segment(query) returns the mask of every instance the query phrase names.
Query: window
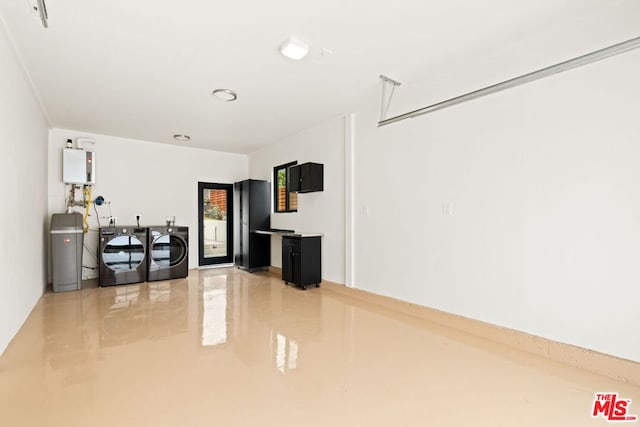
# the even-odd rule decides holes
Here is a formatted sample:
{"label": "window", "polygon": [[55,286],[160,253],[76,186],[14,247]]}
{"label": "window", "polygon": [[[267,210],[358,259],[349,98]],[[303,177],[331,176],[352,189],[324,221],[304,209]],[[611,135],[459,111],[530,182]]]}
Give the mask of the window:
{"label": "window", "polygon": [[288,167],[298,164],[295,161],[282,165],[274,167],[274,208],[275,212],[297,212],[297,193],[288,191],[287,184]]}

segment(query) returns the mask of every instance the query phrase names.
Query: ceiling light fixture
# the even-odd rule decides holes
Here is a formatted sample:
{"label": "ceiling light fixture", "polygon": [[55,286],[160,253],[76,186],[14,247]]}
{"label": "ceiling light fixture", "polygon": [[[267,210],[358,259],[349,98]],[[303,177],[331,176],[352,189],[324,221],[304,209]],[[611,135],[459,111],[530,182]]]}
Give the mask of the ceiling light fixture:
{"label": "ceiling light fixture", "polygon": [[190,140],[191,138],[190,136],[182,134],[175,134],[174,136],[173,134],[173,139],[175,139],[177,141],[185,142]]}
{"label": "ceiling light fixture", "polygon": [[295,60],[299,60],[306,56],[309,51],[309,45],[303,41],[294,37],[289,37],[280,47],[280,52],[285,56],[291,59]]}
{"label": "ceiling light fixture", "polygon": [[233,101],[235,101],[238,97],[236,92],[232,90],[228,89],[216,89],[211,93],[215,96],[220,99],[228,102]]}

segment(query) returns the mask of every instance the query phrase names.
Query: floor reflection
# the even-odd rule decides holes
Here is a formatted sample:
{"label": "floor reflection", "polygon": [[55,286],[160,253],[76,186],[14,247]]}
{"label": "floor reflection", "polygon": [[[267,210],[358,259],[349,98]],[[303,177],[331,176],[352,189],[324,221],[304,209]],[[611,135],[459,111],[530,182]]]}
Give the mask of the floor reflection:
{"label": "floor reflection", "polygon": [[116,287],[102,290],[99,304],[101,323],[99,344],[103,347],[118,346],[146,339],[158,339],[188,331],[188,304],[186,283],[181,284],[171,281],[164,281]]}
{"label": "floor reflection", "polygon": [[290,370],[296,369],[298,356],[298,346],[297,342],[288,338],[284,335],[280,333],[274,333],[272,330],[272,344],[275,343],[275,348],[272,352],[275,358],[275,367],[283,374]]}
{"label": "floor reflection", "polygon": [[202,331],[201,338],[202,346],[216,346],[227,342],[227,275],[203,277],[202,302]]}
{"label": "floor reflection", "polygon": [[90,319],[95,317],[91,311],[96,307],[87,291],[62,294],[56,301],[45,298],[43,303],[44,307],[44,315],[43,320],[45,344],[44,349],[49,366],[54,370],[71,367],[75,370],[81,369],[91,356],[89,351],[91,347]]}

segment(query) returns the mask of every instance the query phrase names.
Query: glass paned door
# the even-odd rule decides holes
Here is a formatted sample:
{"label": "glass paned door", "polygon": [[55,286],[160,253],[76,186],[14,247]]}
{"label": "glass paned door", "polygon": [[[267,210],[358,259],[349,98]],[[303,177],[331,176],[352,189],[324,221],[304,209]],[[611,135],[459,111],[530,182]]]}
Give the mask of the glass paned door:
{"label": "glass paned door", "polygon": [[228,263],[233,263],[233,184],[204,183],[199,181],[198,185],[199,197],[198,203],[199,217],[199,265],[206,265]]}

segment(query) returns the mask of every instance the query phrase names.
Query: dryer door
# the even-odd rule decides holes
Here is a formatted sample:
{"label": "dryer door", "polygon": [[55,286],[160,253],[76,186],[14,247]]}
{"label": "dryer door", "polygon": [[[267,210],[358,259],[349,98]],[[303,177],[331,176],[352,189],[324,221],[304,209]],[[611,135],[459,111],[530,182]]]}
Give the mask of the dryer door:
{"label": "dryer door", "polygon": [[181,263],[187,255],[187,246],[185,241],[180,237],[172,235],[164,234],[154,240],[151,246],[151,258],[154,263],[161,267],[172,267]]}
{"label": "dryer door", "polygon": [[105,265],[112,270],[117,271],[134,270],[145,260],[145,249],[143,244],[136,236],[118,236],[109,241],[103,249],[102,258]]}

